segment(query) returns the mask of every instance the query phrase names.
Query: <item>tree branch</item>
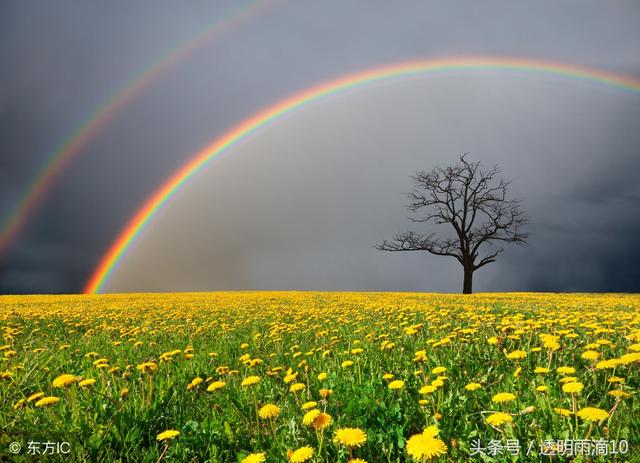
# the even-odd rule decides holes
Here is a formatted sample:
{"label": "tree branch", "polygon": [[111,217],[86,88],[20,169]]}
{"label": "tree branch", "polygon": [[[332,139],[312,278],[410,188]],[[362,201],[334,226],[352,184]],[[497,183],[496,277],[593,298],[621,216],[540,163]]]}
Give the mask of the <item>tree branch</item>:
{"label": "tree branch", "polygon": [[457,248],[457,242],[453,240],[444,240],[434,238],[434,234],[425,236],[411,231],[397,234],[392,241],[384,240],[380,243],[376,244],[376,249],[383,251],[397,252],[416,251],[425,251],[435,255],[453,257],[462,263],[462,256],[455,252]]}
{"label": "tree branch", "polygon": [[457,163],[444,167],[436,167],[428,171],[419,171],[413,176],[414,190],[408,194],[409,203],[407,208],[413,215],[408,219],[414,223],[451,224],[450,236],[436,237],[435,233],[424,235],[411,231],[397,234],[393,240],[385,240],[375,246],[378,250],[395,252],[404,251],[425,251],[435,255],[455,257],[464,266],[475,270],[493,262],[503,249],[489,250],[488,254],[480,256],[485,244],[489,247],[495,242],[525,244],[529,236],[525,229],[529,222],[521,209],[521,201],[509,198],[510,182],[498,177],[501,173],[497,165],[487,170],[483,169],[480,162],[473,162],[468,159],[468,152],[460,155]]}

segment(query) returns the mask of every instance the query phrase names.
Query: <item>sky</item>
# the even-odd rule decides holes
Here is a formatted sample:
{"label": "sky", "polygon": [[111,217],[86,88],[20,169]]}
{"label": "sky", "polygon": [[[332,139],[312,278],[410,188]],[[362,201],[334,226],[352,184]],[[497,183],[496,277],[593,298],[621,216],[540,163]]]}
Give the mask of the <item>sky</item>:
{"label": "sky", "polygon": [[[442,232],[442,228],[411,225],[405,207],[413,173],[453,162],[462,151],[488,166],[498,164],[531,220],[529,244],[506,249],[497,262],[478,270],[473,284],[476,291],[638,291],[640,287],[640,249],[634,244],[640,232],[640,94],[601,85],[545,75],[488,71],[425,75],[367,86],[317,102],[276,122],[207,164],[153,219],[119,264],[105,288],[107,292],[272,289],[419,291],[457,292],[462,288],[461,268],[455,260],[418,253],[381,253],[373,245],[403,229]],[[438,2],[334,1],[281,1],[262,4],[165,70],[131,98],[56,177],[17,235],[0,257],[0,293],[80,293],[109,246],[143,203],[167,178],[208,143],[254,113],[303,90],[352,73],[409,60],[487,55],[555,61],[640,78],[640,4],[634,1]],[[239,1],[199,2],[36,2],[15,0],[0,4],[0,217],[7,217],[47,158],[111,95],[182,42],[239,9]]]}

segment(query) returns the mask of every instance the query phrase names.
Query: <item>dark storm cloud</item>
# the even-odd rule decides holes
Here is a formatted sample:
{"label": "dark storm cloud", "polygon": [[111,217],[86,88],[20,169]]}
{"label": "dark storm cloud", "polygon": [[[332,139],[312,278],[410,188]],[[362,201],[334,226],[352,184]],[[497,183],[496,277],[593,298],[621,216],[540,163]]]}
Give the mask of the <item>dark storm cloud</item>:
{"label": "dark storm cloud", "polygon": [[[281,156],[266,149],[276,141],[263,138],[264,150],[238,152],[238,160],[220,160],[199,192],[188,196],[181,213],[172,206],[151,227],[127,264],[140,288],[162,289],[171,280],[173,289],[288,287],[334,289],[459,289],[455,265],[418,256],[390,256],[373,252],[369,243],[401,228],[407,212],[402,209],[409,173],[466,150],[489,162],[499,162],[536,218],[530,246],[506,253],[500,265],[477,276],[480,289],[639,289],[628,242],[638,229],[637,193],[632,173],[638,170],[638,97],[576,83],[569,85],[553,79],[529,96],[507,85],[484,85],[461,92],[452,79],[456,93],[444,93],[432,112],[419,111],[410,102],[418,98],[398,90],[393,97],[406,99],[395,125],[383,117],[398,101],[371,96],[379,105],[364,113],[343,103],[330,117],[344,125],[313,119],[319,133],[308,133],[308,143],[281,129]],[[94,265],[133,212],[166,177],[209,140],[252,113],[298,91],[343,74],[406,59],[479,54],[522,56],[575,63],[640,76],[639,32],[640,7],[633,1],[604,4],[600,2],[366,2],[281,2],[207,44],[140,94],[69,166],[7,254],[0,258],[0,292],[78,291]],[[9,210],[48,154],[71,133],[99,103],[165,50],[238,6],[236,1],[179,5],[172,2],[109,3],[77,1],[43,3],[3,2],[0,20],[2,74],[0,92],[0,214]],[[252,179],[272,190],[255,192],[263,208],[243,216],[241,212],[248,193],[233,189]],[[353,124],[349,117],[370,118],[369,129],[390,126],[387,141],[365,136],[367,126]],[[353,180],[367,162],[359,152],[378,152],[378,170],[366,166],[369,182]],[[310,188],[311,212],[290,198],[289,193],[303,187]],[[427,139],[416,137],[429,126],[450,128],[444,135]],[[320,231],[335,238],[332,252],[308,234]],[[298,176],[312,167],[325,175],[317,186]],[[373,188],[380,207],[361,216]],[[331,164],[318,164],[323,149],[338,151]],[[511,112],[492,111],[491,97],[500,108],[508,98],[514,102]],[[176,244],[181,239],[201,243],[207,250]],[[514,124],[505,129],[508,121],[537,122],[526,130]],[[332,217],[345,227],[337,234],[325,217]],[[398,163],[382,155],[381,146],[398,155]],[[114,288],[139,289],[132,283],[114,282]],[[234,173],[225,179],[216,177],[215,169]],[[154,274],[154,254],[165,268]],[[474,107],[475,121],[459,115]],[[325,134],[348,143],[332,144],[324,139]],[[191,229],[196,236],[174,235],[182,229]],[[294,148],[299,152],[293,165],[288,156]],[[354,224],[355,216],[365,222],[363,228]],[[441,275],[430,282],[428,272]],[[553,126],[544,122],[556,114]],[[413,113],[420,121],[402,117]]]}
{"label": "dark storm cloud", "polygon": [[579,178],[576,184],[562,195],[555,198],[553,205],[542,217],[536,227],[540,236],[533,236],[529,247],[507,257],[510,266],[513,270],[510,287],[516,288],[525,281],[528,289],[550,291],[554,290],[577,291],[589,290],[635,292],[639,290],[640,270],[637,264],[640,252],[635,244],[640,233],[640,187],[636,174],[640,169],[640,137],[627,137],[629,143],[625,146],[613,131],[608,150],[594,164],[593,172]]}
{"label": "dark storm cloud", "polygon": [[519,289],[524,282],[525,288],[533,290],[596,291],[619,291],[634,292],[639,290],[640,268],[635,264],[640,254],[634,242],[640,231],[640,184],[637,180],[637,173],[640,169],[640,137],[637,129],[638,105],[631,99],[614,107],[600,102],[594,105],[592,112],[607,114],[591,129],[602,132],[596,141],[590,137],[590,144],[580,150],[580,155],[566,173],[566,186],[555,194],[551,205],[538,213],[540,217],[534,227],[536,232],[530,241],[530,245],[505,257],[510,269],[500,276],[509,289]]}

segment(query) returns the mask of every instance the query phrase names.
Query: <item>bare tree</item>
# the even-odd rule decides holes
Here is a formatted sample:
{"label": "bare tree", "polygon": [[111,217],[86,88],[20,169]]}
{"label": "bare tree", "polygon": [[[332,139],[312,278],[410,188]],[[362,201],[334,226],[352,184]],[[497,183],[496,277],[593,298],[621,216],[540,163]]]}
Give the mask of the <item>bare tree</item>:
{"label": "bare tree", "polygon": [[425,251],[435,255],[453,257],[462,265],[464,271],[463,294],[472,294],[473,272],[494,261],[503,248],[495,243],[509,243],[524,244],[529,236],[522,228],[529,222],[521,210],[519,200],[507,198],[510,182],[498,177],[501,172],[497,166],[485,171],[479,162],[470,162],[465,152],[454,165],[435,168],[428,172],[420,171],[413,177],[415,190],[408,194],[410,204],[406,207],[416,215],[409,219],[415,223],[449,224],[453,229],[450,235],[438,238],[435,233],[425,235],[411,231],[398,233],[392,241],[385,240],[375,246],[378,250],[395,252],[406,251]]}

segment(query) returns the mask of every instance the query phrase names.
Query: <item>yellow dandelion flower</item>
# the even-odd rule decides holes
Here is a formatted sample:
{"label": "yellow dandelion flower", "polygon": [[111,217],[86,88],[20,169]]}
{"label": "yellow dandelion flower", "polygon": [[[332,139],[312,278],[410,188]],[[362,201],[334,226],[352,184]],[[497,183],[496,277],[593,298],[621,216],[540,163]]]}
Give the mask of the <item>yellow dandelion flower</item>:
{"label": "yellow dandelion flower", "polygon": [[577,382],[578,380],[578,378],[574,376],[570,376],[568,377],[564,377],[559,380],[560,383],[562,384],[572,382]]}
{"label": "yellow dandelion flower", "polygon": [[586,360],[594,360],[598,359],[600,354],[596,351],[592,350],[586,350],[581,354],[581,358],[585,359]]}
{"label": "yellow dandelion flower", "polygon": [[302,410],[308,410],[316,407],[317,406],[317,402],[315,401],[309,401],[307,402],[306,402],[301,406]]}
{"label": "yellow dandelion flower", "polygon": [[27,402],[29,403],[41,398],[45,396],[46,395],[42,392],[38,392],[31,395],[27,398]]}
{"label": "yellow dandelion flower", "polygon": [[440,439],[426,433],[422,433],[411,436],[406,443],[406,452],[415,459],[421,461],[426,461],[446,454],[448,449],[445,443]]}
{"label": "yellow dandelion flower", "polygon": [[289,455],[289,459],[291,463],[303,463],[307,461],[312,458],[314,453],[314,449],[310,446],[304,446],[294,451]]}
{"label": "yellow dandelion flower", "polygon": [[328,378],[328,374],[326,372],[322,372],[318,374],[317,378],[319,381],[323,381],[327,379]]}
{"label": "yellow dandelion flower", "polygon": [[627,365],[631,363],[638,362],[640,362],[640,352],[635,352],[631,353],[628,353],[623,355],[618,359],[617,360],[621,363],[619,364]]}
{"label": "yellow dandelion flower", "polygon": [[395,374],[389,373],[385,373],[387,374],[384,374],[382,378],[385,380],[388,380],[393,379],[394,375]]}
{"label": "yellow dandelion flower", "polygon": [[83,378],[70,374],[63,374],[54,379],[53,384],[52,382],[53,387],[59,388],[63,388],[80,381]]}
{"label": "yellow dandelion flower", "polygon": [[306,387],[304,383],[294,383],[289,387],[290,392],[295,393],[303,391],[305,388]]}
{"label": "yellow dandelion flower", "polygon": [[525,351],[519,350],[514,350],[506,355],[507,359],[514,360],[518,360],[526,358],[527,354]]}
{"label": "yellow dandelion flower", "polygon": [[500,412],[496,412],[488,416],[485,421],[492,426],[500,426],[506,423],[511,423],[513,420],[512,416],[506,413]]}
{"label": "yellow dandelion flower", "polygon": [[246,387],[257,384],[262,380],[259,376],[247,376],[249,377],[244,378],[242,382],[241,381],[241,386]]}
{"label": "yellow dandelion flower", "polygon": [[571,410],[570,410],[563,408],[554,408],[554,411],[562,416],[566,417],[571,415],[572,414]]}
{"label": "yellow dandelion flower", "polygon": [[544,374],[549,373],[550,369],[545,367],[537,367],[534,369],[534,373],[537,374]]}
{"label": "yellow dandelion flower", "polygon": [[180,432],[176,430],[167,430],[163,432],[162,432],[157,435],[157,441],[161,441],[168,440],[172,439],[180,435]]}
{"label": "yellow dandelion flower", "polygon": [[265,453],[261,452],[259,453],[253,453],[249,454],[244,458],[241,461],[241,463],[262,463],[266,461],[266,457]]}
{"label": "yellow dandelion flower", "polygon": [[280,415],[281,411],[280,407],[272,403],[268,403],[261,407],[258,413],[260,418],[265,419],[275,418]]}
{"label": "yellow dandelion flower", "polygon": [[391,381],[388,385],[388,388],[392,390],[398,390],[403,388],[405,384],[405,382],[401,380],[393,380],[395,381]]}
{"label": "yellow dandelion flower", "polygon": [[321,411],[314,419],[312,423],[312,426],[317,430],[322,430],[329,426],[333,422],[332,418],[329,414],[322,412]]}
{"label": "yellow dandelion flower", "polygon": [[333,393],[334,392],[330,389],[323,389],[325,388],[319,390],[319,392],[320,396],[324,399],[326,399],[332,395]]}
{"label": "yellow dandelion flower", "polygon": [[503,392],[501,393],[496,394],[492,397],[492,401],[495,403],[505,403],[513,401],[516,397],[513,393]]}
{"label": "yellow dandelion flower", "polygon": [[285,375],[284,380],[285,383],[288,384],[295,380],[297,378],[298,374],[298,372],[293,372]]}
{"label": "yellow dandelion flower", "polygon": [[568,393],[574,394],[579,393],[584,389],[584,385],[580,382],[566,382],[562,387],[563,392]]}
{"label": "yellow dandelion flower", "polygon": [[23,399],[19,399],[13,406],[13,409],[16,410],[25,406],[26,404],[26,402],[24,398]]}
{"label": "yellow dandelion flower", "polygon": [[556,368],[556,371],[561,374],[572,374],[576,372],[575,368],[568,366],[563,366]]}
{"label": "yellow dandelion flower", "polygon": [[347,368],[353,365],[354,363],[354,362],[350,360],[346,360],[342,362],[341,365],[342,368]]}
{"label": "yellow dandelion flower", "polygon": [[44,397],[37,401],[36,400],[35,406],[38,407],[47,406],[55,404],[59,402],[61,398],[52,396],[47,396],[49,397]]}
{"label": "yellow dandelion flower", "polygon": [[226,386],[226,382],[222,381],[212,381],[207,388],[208,393],[209,392],[213,392],[220,389],[224,388]]}
{"label": "yellow dandelion flower", "polygon": [[439,431],[438,427],[434,425],[430,425],[424,429],[422,434],[426,435],[430,437],[434,437],[438,436],[439,432]]}
{"label": "yellow dandelion flower", "polygon": [[466,390],[470,391],[474,391],[479,389],[482,387],[480,383],[479,383],[471,382],[473,383],[468,383],[465,387]]}
{"label": "yellow dandelion flower", "polygon": [[494,345],[498,344],[498,340],[499,341],[497,337],[491,337],[487,339],[487,343],[491,345]]}
{"label": "yellow dandelion flower", "polygon": [[157,370],[157,364],[154,362],[144,362],[140,364],[135,367],[140,371],[144,373],[149,372],[153,372]]}
{"label": "yellow dandelion flower", "polygon": [[352,458],[347,461],[347,463],[367,463],[367,461],[363,459],[359,458]]}
{"label": "yellow dandelion flower", "polygon": [[343,445],[348,448],[359,447],[363,445],[367,440],[367,436],[365,432],[359,428],[340,428],[335,431],[334,437],[334,441]]}
{"label": "yellow dandelion flower", "polygon": [[437,389],[437,387],[432,385],[424,385],[419,391],[420,394],[430,394],[436,391]]}
{"label": "yellow dandelion flower", "polygon": [[582,419],[589,421],[598,421],[600,422],[610,417],[607,411],[598,408],[592,407],[586,407],[581,409],[576,412],[576,415]]}
{"label": "yellow dandelion flower", "polygon": [[559,338],[560,337],[552,335],[544,334],[539,337],[541,337],[543,342],[543,346],[548,349],[554,351],[560,349]]}
{"label": "yellow dandelion flower", "polygon": [[415,351],[414,359],[413,357],[412,361],[417,362],[423,362],[427,360],[426,350],[421,350],[416,352]]}
{"label": "yellow dandelion flower", "polygon": [[608,377],[608,382],[613,383],[620,383],[624,382],[624,378],[622,378],[617,376],[613,376],[609,378]]}
{"label": "yellow dandelion flower", "polygon": [[96,383],[96,380],[92,378],[91,378],[80,381],[78,384],[78,386],[83,388],[91,386]]}
{"label": "yellow dandelion flower", "polygon": [[442,366],[439,366],[432,369],[432,373],[436,375],[439,375],[447,371],[447,368]]}
{"label": "yellow dandelion flower", "polygon": [[536,389],[537,392],[546,392],[548,390],[548,386],[542,385],[541,386],[537,386]]}
{"label": "yellow dandelion flower", "polygon": [[607,360],[603,360],[596,363],[596,369],[611,369],[615,368],[620,365],[620,361],[617,359],[611,359]]}
{"label": "yellow dandelion flower", "polygon": [[609,395],[616,398],[617,399],[622,399],[630,397],[630,394],[624,391],[620,390],[611,390],[613,391],[609,391],[608,394]]}
{"label": "yellow dandelion flower", "polygon": [[320,411],[316,409],[314,409],[309,411],[304,415],[303,420],[303,424],[307,426],[311,426],[314,420],[320,413]]}
{"label": "yellow dandelion flower", "polygon": [[121,398],[126,398],[129,393],[129,389],[127,388],[123,388],[120,392],[119,394]]}

